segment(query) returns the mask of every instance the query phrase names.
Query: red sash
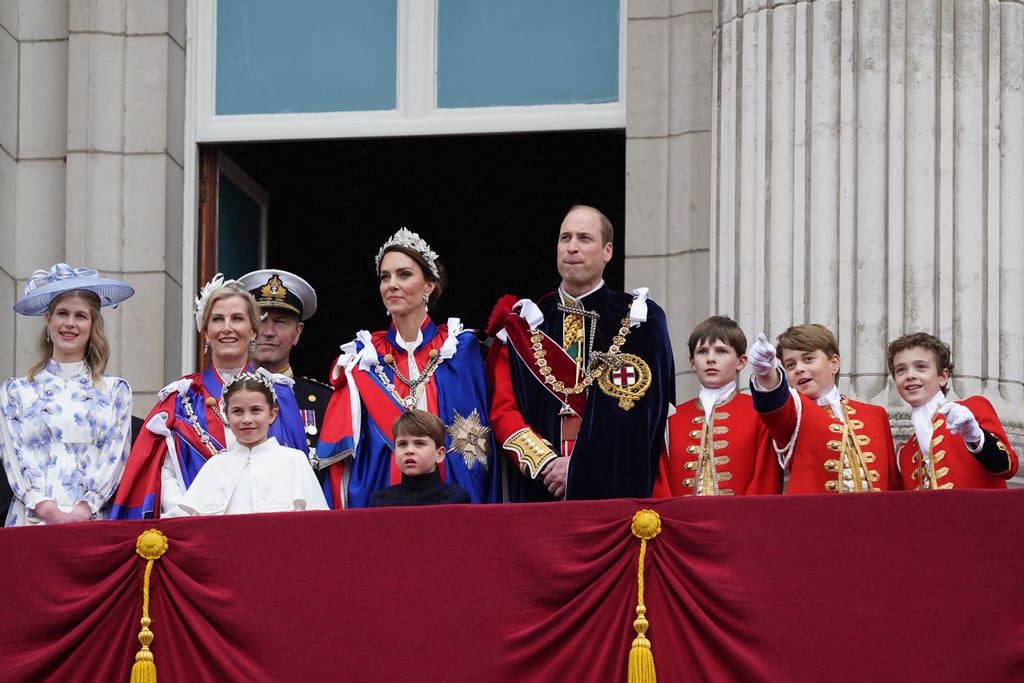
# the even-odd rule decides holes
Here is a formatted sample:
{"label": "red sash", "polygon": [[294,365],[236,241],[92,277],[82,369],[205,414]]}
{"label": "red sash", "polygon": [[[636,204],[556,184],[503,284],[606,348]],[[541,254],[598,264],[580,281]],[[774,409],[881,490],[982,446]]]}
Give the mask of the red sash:
{"label": "red sash", "polygon": [[[404,407],[381,383],[381,379],[373,375],[373,371],[363,371],[356,368],[352,374],[364,407],[370,419],[393,450],[392,425],[405,411]],[[436,389],[434,382],[428,382],[424,387],[428,412],[436,415],[438,411]],[[392,456],[390,468],[390,483],[393,485],[401,482],[402,474]],[[438,467],[443,479],[447,481],[443,461]],[[401,383],[404,393],[408,396],[408,387]]]}
{"label": "red sash", "polygon": [[[504,329],[508,335],[509,346],[513,349],[538,382],[562,403],[567,402],[578,417],[583,415],[587,399],[586,391],[568,395],[557,393],[541,372],[541,368],[533,354],[533,331],[520,315],[510,315],[505,322]],[[562,381],[566,387],[575,387],[577,377],[577,364],[560,345],[542,331],[537,330],[541,336],[541,347],[546,353],[544,357],[547,366],[551,371],[548,376]]]}

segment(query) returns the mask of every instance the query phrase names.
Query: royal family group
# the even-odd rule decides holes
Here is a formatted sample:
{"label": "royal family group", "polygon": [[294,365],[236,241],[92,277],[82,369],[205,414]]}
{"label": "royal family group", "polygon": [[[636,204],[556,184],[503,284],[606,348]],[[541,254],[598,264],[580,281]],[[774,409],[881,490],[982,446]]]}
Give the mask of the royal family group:
{"label": "royal family group", "polygon": [[[762,332],[752,344],[734,320],[715,315],[697,324],[688,340],[689,364],[699,383],[698,395],[676,404],[673,354],[664,312],[642,287],[627,293],[609,289],[602,276],[613,252],[613,225],[597,208],[581,205],[570,208],[558,229],[556,254],[559,286],[535,300],[506,295],[497,302],[484,330],[468,330],[458,317],[436,322],[428,314],[448,284],[442,261],[421,236],[402,227],[375,254],[380,297],[392,321],[387,330],[361,332],[342,348],[323,383],[293,376],[289,356],[317,305],[316,292],[300,275],[281,270],[258,270],[231,281],[217,275],[195,298],[195,323],[207,356],[206,369],[169,383],[132,437],[132,393],[126,380],[105,374],[109,353],[101,308],[117,306],[133,296],[133,287],[85,268],[60,264],[34,272],[13,310],[42,319],[36,363],[0,387],[0,454],[13,497],[5,520],[8,526],[82,521],[388,506],[755,494],[830,494],[963,488],[1001,489],[1017,471],[1018,459],[990,402],[980,395],[952,401],[948,394],[954,369],[949,345],[927,332],[910,332],[887,344],[888,369],[899,395],[909,405],[913,434],[896,447],[886,409],[848,398],[836,387],[842,359],[834,334],[821,324],[795,324],[770,341]],[[737,385],[743,370],[749,369],[749,391]]]}

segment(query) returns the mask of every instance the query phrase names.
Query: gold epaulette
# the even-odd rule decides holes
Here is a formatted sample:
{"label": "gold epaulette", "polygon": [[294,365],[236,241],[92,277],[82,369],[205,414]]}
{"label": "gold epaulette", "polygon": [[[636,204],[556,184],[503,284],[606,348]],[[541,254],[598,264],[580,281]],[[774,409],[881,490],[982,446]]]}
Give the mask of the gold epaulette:
{"label": "gold epaulette", "polygon": [[331,385],[319,379],[306,376],[301,376],[301,380],[302,379],[306,381],[320,386],[333,391],[334,389]]}
{"label": "gold epaulette", "polygon": [[504,448],[516,454],[520,468],[524,474],[532,479],[537,478],[547,463],[559,456],[552,448],[550,443],[528,428],[524,428],[511,435],[503,444]]}

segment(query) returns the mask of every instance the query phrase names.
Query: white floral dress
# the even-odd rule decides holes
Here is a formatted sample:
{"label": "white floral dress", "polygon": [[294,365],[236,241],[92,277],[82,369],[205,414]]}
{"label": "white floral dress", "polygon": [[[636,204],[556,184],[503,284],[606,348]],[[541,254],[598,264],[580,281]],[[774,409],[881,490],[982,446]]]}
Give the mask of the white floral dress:
{"label": "white floral dress", "polygon": [[131,408],[131,389],[124,379],[108,376],[98,385],[93,383],[91,372],[84,362],[60,364],[52,360],[30,381],[25,378],[11,378],[0,387],[0,454],[14,495],[5,526],[20,526],[42,523],[33,508],[42,501],[50,500],[67,513],[81,500],[92,508],[94,519],[105,518],[113,495],[122,475],[130,446]]}

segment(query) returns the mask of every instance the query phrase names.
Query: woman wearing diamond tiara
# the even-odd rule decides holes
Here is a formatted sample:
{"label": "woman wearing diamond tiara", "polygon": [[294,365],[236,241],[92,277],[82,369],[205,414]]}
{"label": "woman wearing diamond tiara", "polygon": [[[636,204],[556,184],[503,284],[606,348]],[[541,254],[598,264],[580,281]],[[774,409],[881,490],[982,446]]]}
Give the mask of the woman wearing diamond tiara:
{"label": "woman wearing diamond tiara", "polygon": [[[195,318],[197,329],[204,339],[204,351],[210,353],[211,362],[205,371],[187,375],[163,388],[158,395],[158,402],[146,418],[145,425],[132,448],[121,485],[117,492],[111,516],[118,519],[134,519],[181,515],[178,503],[206,461],[232,445],[234,438],[225,427],[226,421],[218,405],[225,381],[244,371],[252,371],[248,358],[259,330],[259,310],[253,297],[235,280],[226,280],[219,274],[199,292],[196,302]],[[280,415],[269,431],[282,445],[306,452],[306,443],[303,424],[291,386],[291,379],[272,374]]]}
{"label": "woman wearing diamond tiara", "polygon": [[188,515],[212,515],[328,509],[316,476],[309,464],[307,453],[280,445],[274,437],[269,435],[269,429],[280,415],[273,382],[269,373],[243,372],[228,380],[224,386],[220,409],[226,416],[235,442],[230,448],[211,460],[201,469],[178,505]]}
{"label": "woman wearing diamond tiara", "polygon": [[332,367],[331,380],[336,389],[327,410],[318,448],[319,459],[333,462],[324,486],[329,504],[336,508],[368,507],[372,493],[401,481],[401,473],[393,463],[392,424],[404,411],[418,408],[437,415],[447,427],[447,454],[441,466],[445,480],[466,488],[473,503],[497,501],[497,480],[494,464],[494,446],[489,420],[483,358],[475,333],[464,329],[459,318],[449,318],[446,324],[435,325],[427,310],[436,303],[446,283],[445,271],[436,254],[419,235],[402,227],[380,248],[375,260],[381,298],[393,324],[386,330],[376,332],[360,331],[355,340],[342,346],[342,353]]}
{"label": "woman wearing diamond tiara", "polygon": [[0,452],[14,495],[6,520],[7,527],[103,519],[108,516],[109,502],[121,476],[128,453],[131,419],[131,391],[124,379],[103,375],[110,354],[100,311],[102,306],[115,306],[135,293],[127,283],[98,277],[96,270],[72,267],[62,263],[34,273],[13,309],[18,313],[46,318],[39,340],[40,357],[23,378],[11,378],[0,387]]}

